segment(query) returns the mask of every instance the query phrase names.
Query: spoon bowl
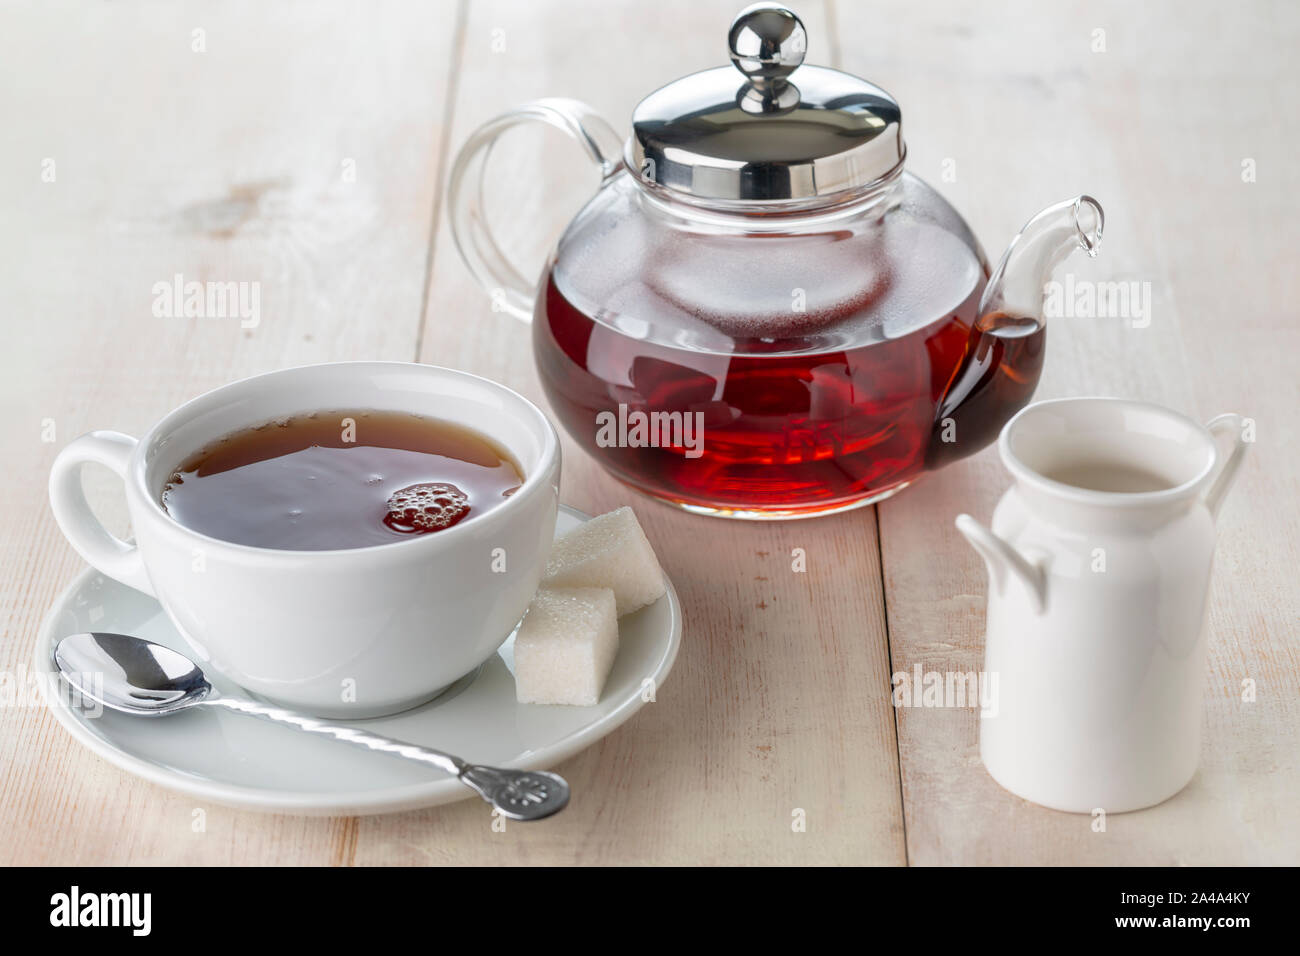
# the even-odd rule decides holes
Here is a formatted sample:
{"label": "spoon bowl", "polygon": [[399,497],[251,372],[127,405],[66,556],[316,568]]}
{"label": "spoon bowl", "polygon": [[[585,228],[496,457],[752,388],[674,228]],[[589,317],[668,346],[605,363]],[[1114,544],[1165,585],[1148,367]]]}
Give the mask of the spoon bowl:
{"label": "spoon bowl", "polygon": [[82,696],[112,709],[141,716],[165,716],[198,704],[214,691],[202,670],[189,658],[164,646],[127,635],[104,632],[85,632],[64,638],[53,648],[54,663],[61,676]]}

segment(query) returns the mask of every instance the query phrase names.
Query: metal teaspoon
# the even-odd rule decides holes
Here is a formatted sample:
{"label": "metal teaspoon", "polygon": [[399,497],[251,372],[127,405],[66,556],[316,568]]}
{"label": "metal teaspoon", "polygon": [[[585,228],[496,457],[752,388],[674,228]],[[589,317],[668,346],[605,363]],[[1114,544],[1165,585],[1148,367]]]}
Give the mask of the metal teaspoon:
{"label": "metal teaspoon", "polygon": [[62,677],[84,697],[118,711],[144,717],[168,716],[194,707],[217,707],[291,726],[301,731],[328,736],[358,746],[427,764],[453,775],[510,819],[529,821],[545,818],[565,808],[571,795],[566,781],[555,773],[496,768],[468,763],[453,755],[342,726],[250,700],[220,696],[196,663],[178,652],[140,638],[116,633],[86,632],[63,638],[56,646],[52,657]]}

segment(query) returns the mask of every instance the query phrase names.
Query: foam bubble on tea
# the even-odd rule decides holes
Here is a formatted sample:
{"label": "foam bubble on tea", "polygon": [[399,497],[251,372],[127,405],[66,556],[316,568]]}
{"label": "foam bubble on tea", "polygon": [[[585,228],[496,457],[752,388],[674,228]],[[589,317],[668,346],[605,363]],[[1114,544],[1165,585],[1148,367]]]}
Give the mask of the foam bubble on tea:
{"label": "foam bubble on tea", "polygon": [[467,494],[453,484],[442,482],[416,484],[396,491],[388,498],[388,511],[383,522],[393,530],[403,533],[425,533],[444,529],[452,526],[468,515],[470,510]]}

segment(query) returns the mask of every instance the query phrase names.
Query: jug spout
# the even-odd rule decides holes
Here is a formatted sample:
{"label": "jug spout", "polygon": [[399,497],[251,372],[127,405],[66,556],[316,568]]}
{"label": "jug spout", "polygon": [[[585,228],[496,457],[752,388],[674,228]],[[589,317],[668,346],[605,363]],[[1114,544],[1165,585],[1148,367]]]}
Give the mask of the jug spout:
{"label": "jug spout", "polygon": [[1018,578],[1024,585],[1031,598],[1035,612],[1041,612],[1046,606],[1046,577],[1041,566],[1030,560],[1000,537],[970,516],[962,513],[955,520],[956,527],[984,559],[989,573],[991,592],[1002,594],[1011,578]]}
{"label": "jug spout", "polygon": [[1073,252],[1081,249],[1094,258],[1099,248],[1104,222],[1103,210],[1094,198],[1083,195],[1046,207],[1025,224],[1006,249],[985,287],[962,360],[937,406],[933,433],[927,455],[927,467],[935,467],[971,454],[991,443],[1003,426],[1031,398],[1041,373],[1045,347],[1045,288],[1058,265]]}

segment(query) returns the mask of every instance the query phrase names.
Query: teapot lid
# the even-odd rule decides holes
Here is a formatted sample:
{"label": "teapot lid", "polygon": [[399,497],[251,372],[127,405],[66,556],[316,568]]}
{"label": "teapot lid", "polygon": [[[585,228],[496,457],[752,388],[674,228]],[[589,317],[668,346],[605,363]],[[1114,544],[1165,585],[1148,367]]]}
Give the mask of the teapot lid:
{"label": "teapot lid", "polygon": [[644,182],[703,199],[756,201],[802,199],[836,195],[881,181],[902,164],[905,155],[899,104],[892,96],[869,82],[834,69],[803,64],[807,33],[795,13],[779,4],[765,2],[747,7],[736,16],[728,35],[732,64],[685,76],[648,95],[633,111],[632,134],[624,151],[628,167]]}

